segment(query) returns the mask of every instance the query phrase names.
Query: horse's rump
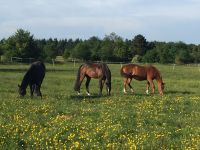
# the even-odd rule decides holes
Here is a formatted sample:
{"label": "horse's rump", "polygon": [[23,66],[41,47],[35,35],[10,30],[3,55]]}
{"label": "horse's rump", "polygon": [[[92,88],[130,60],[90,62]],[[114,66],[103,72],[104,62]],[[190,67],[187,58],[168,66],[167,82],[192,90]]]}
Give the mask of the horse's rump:
{"label": "horse's rump", "polygon": [[30,79],[34,80],[32,81],[34,82],[38,83],[36,82],[41,82],[43,79],[44,78],[46,69],[44,63],[43,63],[39,61],[35,62],[31,65],[31,66],[27,72],[29,75]]}

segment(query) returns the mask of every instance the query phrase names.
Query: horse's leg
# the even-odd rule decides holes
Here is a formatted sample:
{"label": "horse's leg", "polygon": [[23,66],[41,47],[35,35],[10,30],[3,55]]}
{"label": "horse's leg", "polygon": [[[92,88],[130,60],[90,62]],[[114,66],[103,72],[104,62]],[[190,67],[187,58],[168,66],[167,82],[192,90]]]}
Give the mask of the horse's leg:
{"label": "horse's leg", "polygon": [[[85,74],[81,74],[80,77],[80,88],[83,80],[84,80],[85,76]],[[79,87],[78,94],[79,96],[80,94],[80,89]]]}
{"label": "horse's leg", "polygon": [[126,86],[128,78],[124,78],[123,83],[123,93],[126,94],[127,93],[126,90]]}
{"label": "horse's leg", "polygon": [[150,84],[152,89],[152,93],[156,92],[155,91],[155,87],[154,83],[152,79],[150,79],[148,80]]}
{"label": "horse's leg", "polygon": [[33,86],[35,85],[29,84],[30,89],[30,93],[31,97],[33,97],[34,87]]}
{"label": "horse's leg", "polygon": [[106,82],[106,87],[107,95],[110,95],[110,86],[108,82],[109,81],[105,81],[104,79],[103,84]]}
{"label": "horse's leg", "polygon": [[37,89],[37,96],[40,96],[42,99],[42,94],[40,90],[41,85],[36,85]]}
{"label": "horse's leg", "polygon": [[90,96],[89,89],[89,85],[91,78],[87,76],[86,75],[87,80],[86,81],[86,85],[85,83],[86,87],[87,95]]}
{"label": "horse's leg", "polygon": [[129,78],[127,81],[128,85],[131,90],[132,93],[134,93],[134,91],[131,85],[132,78]]}
{"label": "horse's leg", "polygon": [[102,96],[103,83],[102,81],[104,80],[100,79],[99,80],[99,86],[100,90],[99,91],[99,95]]}
{"label": "horse's leg", "polygon": [[[109,88],[106,82],[106,87],[107,95],[109,95]],[[101,81],[102,83],[102,90],[104,86],[104,85],[106,81],[107,80],[103,80]]]}
{"label": "horse's leg", "polygon": [[147,81],[146,90],[146,94],[149,94],[149,91],[150,83],[151,82]]}

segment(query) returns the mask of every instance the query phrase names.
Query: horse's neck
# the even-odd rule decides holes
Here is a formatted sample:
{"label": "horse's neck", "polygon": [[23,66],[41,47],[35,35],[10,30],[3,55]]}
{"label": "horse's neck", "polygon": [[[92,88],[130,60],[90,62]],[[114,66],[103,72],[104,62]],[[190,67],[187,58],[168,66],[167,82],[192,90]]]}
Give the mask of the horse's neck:
{"label": "horse's neck", "polygon": [[156,82],[162,83],[162,78],[159,74],[159,76],[157,76],[156,80],[158,81]]}
{"label": "horse's neck", "polygon": [[162,82],[162,77],[160,73],[161,72],[158,72],[156,78],[157,83],[161,85],[163,81]]}
{"label": "horse's neck", "polygon": [[29,83],[29,73],[27,72],[24,76],[23,81],[22,79],[21,87],[22,89],[26,89]]}

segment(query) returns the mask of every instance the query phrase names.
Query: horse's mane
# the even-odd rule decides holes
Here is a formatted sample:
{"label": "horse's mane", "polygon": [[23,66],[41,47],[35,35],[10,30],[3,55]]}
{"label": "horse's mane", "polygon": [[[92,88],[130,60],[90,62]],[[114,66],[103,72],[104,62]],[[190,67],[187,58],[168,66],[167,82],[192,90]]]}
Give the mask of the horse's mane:
{"label": "horse's mane", "polygon": [[28,85],[30,78],[30,67],[29,69],[24,76],[21,83],[21,87],[22,89],[26,89]]}
{"label": "horse's mane", "polygon": [[150,66],[156,70],[156,75],[157,73],[156,78],[157,80],[161,80],[162,82],[162,76],[159,70],[155,67],[151,65],[148,66]]}

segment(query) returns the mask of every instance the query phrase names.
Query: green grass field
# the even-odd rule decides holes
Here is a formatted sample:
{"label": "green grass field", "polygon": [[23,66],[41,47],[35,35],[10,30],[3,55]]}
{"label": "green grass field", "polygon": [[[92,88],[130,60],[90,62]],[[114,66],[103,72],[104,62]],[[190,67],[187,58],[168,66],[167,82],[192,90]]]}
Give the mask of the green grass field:
{"label": "green grass field", "polygon": [[27,95],[23,98],[19,98],[17,85],[20,84],[28,65],[0,65],[0,149],[121,149],[200,149],[200,69],[196,66],[176,66],[174,70],[172,65],[154,65],[161,71],[164,81],[166,84],[164,96],[159,96],[157,90],[157,85],[155,80],[156,90],[156,95],[145,95],[146,82],[133,80],[132,85],[136,94],[132,95],[128,88],[128,94],[124,95],[122,92],[122,79],[119,73],[120,64],[109,65],[112,72],[112,87],[111,96],[106,96],[105,87],[102,98],[98,96],[98,80],[91,80],[90,90],[91,96],[86,96],[85,89],[85,84],[82,84],[82,95],[78,96],[73,90],[73,85],[75,80],[78,63],[74,69],[73,64],[58,65],[54,66],[46,64],[47,71],[41,89],[44,99],[34,96],[31,100],[28,88]]}

